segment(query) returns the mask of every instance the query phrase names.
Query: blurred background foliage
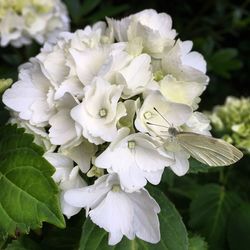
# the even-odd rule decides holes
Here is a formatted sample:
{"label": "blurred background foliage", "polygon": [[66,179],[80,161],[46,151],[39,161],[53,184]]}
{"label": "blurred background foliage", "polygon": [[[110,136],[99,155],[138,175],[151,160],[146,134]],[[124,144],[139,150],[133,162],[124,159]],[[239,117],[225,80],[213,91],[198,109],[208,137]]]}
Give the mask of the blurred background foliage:
{"label": "blurred background foliage", "polygon": [[[200,107],[200,111],[212,110],[213,106],[223,104],[227,96],[250,97],[249,75],[250,69],[250,44],[248,38],[250,31],[250,1],[230,0],[191,0],[187,1],[179,0],[172,1],[154,0],[146,0],[142,1],[136,0],[109,0],[105,1],[97,0],[64,0],[68,8],[72,20],[71,25],[73,31],[100,20],[104,20],[106,16],[120,18],[147,8],[153,8],[160,12],[165,12],[171,15],[173,22],[173,27],[178,31],[180,40],[192,40],[194,44],[194,49],[203,54],[208,64],[208,74],[211,79],[207,89],[203,95]],[[169,171],[165,171],[160,187],[174,203],[181,214],[188,230],[193,237],[190,241],[190,250],[204,250],[208,249],[215,250],[249,250],[250,240],[249,236],[250,228],[250,168],[248,152],[244,158],[234,166],[222,168],[209,168],[193,160],[189,174],[180,178],[175,176]],[[17,69],[20,64],[26,62],[28,58],[37,54],[40,48],[34,42],[32,45],[18,49],[12,47],[0,48],[0,78],[10,78],[17,79]],[[56,239],[64,239],[70,229],[66,229],[65,234],[53,229],[52,235],[61,235]],[[47,232],[51,230],[49,226],[43,230]],[[218,135],[215,127],[213,132]],[[67,249],[76,249],[73,247]],[[250,142],[250,134],[248,137]]]}

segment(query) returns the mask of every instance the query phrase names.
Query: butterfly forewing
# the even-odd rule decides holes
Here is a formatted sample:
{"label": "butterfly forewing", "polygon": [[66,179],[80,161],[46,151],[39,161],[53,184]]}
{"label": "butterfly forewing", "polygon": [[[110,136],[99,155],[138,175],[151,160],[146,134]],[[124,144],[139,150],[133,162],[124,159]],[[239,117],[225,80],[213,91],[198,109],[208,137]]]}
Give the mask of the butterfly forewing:
{"label": "butterfly forewing", "polygon": [[242,152],[235,147],[228,143],[220,139],[218,139],[208,136],[198,134],[189,132],[179,132],[176,136],[177,141],[181,147],[189,153],[193,157],[199,161],[210,166],[223,166],[230,165],[238,161],[243,156]]}

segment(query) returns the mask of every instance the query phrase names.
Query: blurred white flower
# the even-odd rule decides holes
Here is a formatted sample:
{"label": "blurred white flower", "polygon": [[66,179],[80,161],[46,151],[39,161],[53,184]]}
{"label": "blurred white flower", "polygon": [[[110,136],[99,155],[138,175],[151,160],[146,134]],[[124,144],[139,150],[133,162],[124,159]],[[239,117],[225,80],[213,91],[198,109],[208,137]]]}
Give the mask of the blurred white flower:
{"label": "blurred white flower", "polygon": [[121,186],[125,191],[132,192],[139,189],[143,187],[147,184],[147,181],[155,185],[159,184],[163,172],[165,167],[170,165],[174,163],[174,161],[170,156],[166,155],[160,154],[156,148],[160,146],[151,137],[145,134],[141,133],[137,133],[129,135],[128,136],[129,130],[126,128],[120,130],[118,136],[103,153],[99,155],[96,159],[94,163],[98,168],[103,168],[107,169],[110,173],[114,172],[118,174],[120,180]]}
{"label": "blurred white flower", "polygon": [[16,47],[20,47],[23,45],[30,44],[33,39],[42,44],[47,41],[51,42],[55,42],[58,34],[62,31],[65,31],[69,29],[69,19],[65,5],[63,4],[61,0],[16,0],[12,1],[8,0],[0,0],[0,46],[6,46],[10,44]]}
{"label": "blurred white flower", "polygon": [[151,243],[155,243],[159,242],[160,238],[159,222],[157,214],[161,211],[157,203],[149,194],[145,189],[140,189],[139,191],[132,193],[126,193],[120,188],[119,181],[116,175],[105,175],[96,180],[94,184],[87,187],[70,190],[65,193],[64,197],[66,201],[73,206],[80,208],[84,207],[86,209],[86,213],[95,224],[109,232],[109,244],[114,245],[121,241],[123,234],[131,240],[135,238],[135,236],[143,240]]}
{"label": "blurred white flower", "polygon": [[10,87],[13,82],[14,81],[10,78],[6,79],[0,79],[0,94],[2,94],[6,89]]}
{"label": "blurred white flower", "polygon": [[56,183],[58,183],[59,187],[61,190],[60,198],[61,202],[61,207],[63,214],[67,216],[67,218],[69,218],[77,213],[82,209],[77,207],[73,206],[65,200],[64,195],[64,193],[68,190],[70,190],[76,188],[81,188],[87,186],[86,182],[82,179],[78,173],[79,168],[78,167],[73,165],[73,161],[67,157],[61,154],[57,153],[48,153],[48,152],[44,154],[44,158],[54,167],[56,171],[52,177]]}

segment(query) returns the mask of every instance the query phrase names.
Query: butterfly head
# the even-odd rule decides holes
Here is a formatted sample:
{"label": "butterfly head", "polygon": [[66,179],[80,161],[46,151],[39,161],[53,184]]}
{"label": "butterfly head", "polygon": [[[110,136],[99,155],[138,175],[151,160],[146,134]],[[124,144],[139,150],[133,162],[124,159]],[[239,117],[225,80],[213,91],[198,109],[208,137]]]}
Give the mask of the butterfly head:
{"label": "butterfly head", "polygon": [[172,126],[168,128],[168,134],[173,137],[174,137],[178,134],[178,130],[174,127]]}

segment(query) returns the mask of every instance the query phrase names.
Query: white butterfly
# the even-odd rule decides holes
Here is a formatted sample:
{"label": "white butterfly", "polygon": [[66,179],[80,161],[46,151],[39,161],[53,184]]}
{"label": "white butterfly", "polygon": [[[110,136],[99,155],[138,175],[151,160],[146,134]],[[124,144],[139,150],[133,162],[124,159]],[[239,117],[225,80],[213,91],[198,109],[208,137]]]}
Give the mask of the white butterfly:
{"label": "white butterfly", "polygon": [[228,143],[223,140],[195,133],[189,132],[179,132],[175,127],[171,127],[167,130],[170,136],[170,140],[175,140],[178,145],[194,158],[199,161],[210,166],[225,166],[233,164],[239,160],[243,157],[243,153],[235,147]]}
{"label": "white butterfly", "polygon": [[[164,134],[162,137],[165,141],[166,144],[172,144],[170,143],[176,144],[189,154],[194,158],[199,161],[210,166],[225,166],[233,164],[239,160],[243,157],[243,153],[232,145],[223,140],[200,134],[191,132],[182,132],[178,131],[175,127],[169,126],[167,130],[167,139],[164,139]],[[168,123],[169,123],[159,112],[155,107],[154,110]],[[158,124],[147,123],[150,125],[156,125]],[[158,125],[162,127],[164,126]]]}

